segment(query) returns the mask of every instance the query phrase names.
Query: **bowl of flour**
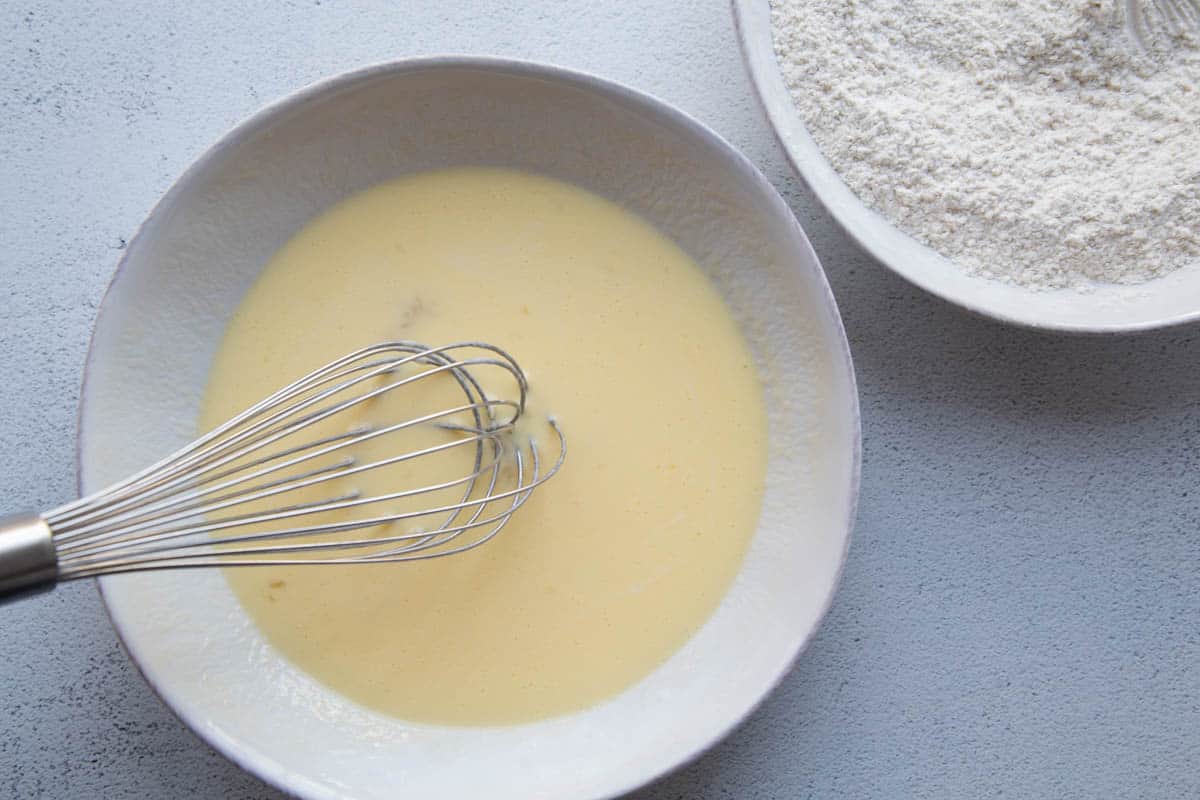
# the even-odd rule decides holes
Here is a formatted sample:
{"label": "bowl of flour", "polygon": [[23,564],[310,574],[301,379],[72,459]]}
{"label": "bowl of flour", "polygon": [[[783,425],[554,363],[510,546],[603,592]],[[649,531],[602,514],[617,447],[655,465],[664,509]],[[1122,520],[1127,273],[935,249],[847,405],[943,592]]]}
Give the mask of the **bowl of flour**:
{"label": "bowl of flour", "polygon": [[1018,325],[1065,332],[1110,333],[1156,328],[1200,319],[1200,35],[1162,25],[1146,43],[1138,44],[1122,18],[1122,0],[970,0],[733,0],[734,12],[747,65],[763,106],[794,168],[835,219],[870,253],[898,274],[935,295],[983,315]]}

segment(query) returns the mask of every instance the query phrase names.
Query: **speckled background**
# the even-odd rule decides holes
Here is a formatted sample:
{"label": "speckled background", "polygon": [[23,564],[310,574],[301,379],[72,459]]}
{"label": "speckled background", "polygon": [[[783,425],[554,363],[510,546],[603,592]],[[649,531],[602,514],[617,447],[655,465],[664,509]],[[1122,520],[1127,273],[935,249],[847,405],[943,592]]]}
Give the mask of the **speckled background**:
{"label": "speckled background", "polygon": [[[384,2],[106,3],[86,10],[81,3],[0,2],[0,398],[0,484],[9,490],[4,506],[42,508],[72,497],[75,404],[90,325],[124,243],[171,181],[220,134],[263,103],[330,73],[392,57],[460,51],[526,57],[594,71],[658,95],[701,118],[753,159],[790,201],[830,274],[854,350],[863,398],[865,461],[859,520],[842,588],[818,637],[786,682],[745,725],[701,760],[638,794],[641,800],[686,798],[921,797],[1179,798],[1200,796],[1200,339],[1196,328],[1117,339],[1060,338],[1016,331],[965,315],[888,275],[836,230],[790,173],[756,105],[739,59],[729,11],[723,2]],[[126,662],[91,584],[83,583],[3,607],[0,625],[0,798],[280,798],[208,749],[170,715]]]}

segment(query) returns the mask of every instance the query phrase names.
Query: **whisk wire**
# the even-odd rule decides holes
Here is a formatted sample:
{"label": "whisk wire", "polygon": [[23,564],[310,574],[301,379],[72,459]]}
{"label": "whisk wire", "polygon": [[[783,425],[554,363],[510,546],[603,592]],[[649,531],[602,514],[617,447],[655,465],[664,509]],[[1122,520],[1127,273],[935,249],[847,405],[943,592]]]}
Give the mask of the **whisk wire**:
{"label": "whisk wire", "polygon": [[1171,36],[1179,36],[1200,34],[1200,0],[1125,0],[1118,6],[1130,35],[1138,47],[1143,50],[1149,49],[1157,33],[1161,31]]}
{"label": "whisk wire", "polygon": [[[248,535],[239,538],[239,542],[264,541],[320,532],[336,532],[391,523],[404,519],[474,506],[476,510],[469,521],[462,525],[440,528],[435,532],[422,531],[361,540],[308,542],[239,549],[237,558],[212,558],[210,542],[196,542],[176,547],[146,547],[132,555],[146,555],[169,550],[176,553],[169,557],[127,564],[118,560],[80,560],[75,577],[172,566],[203,566],[276,565],[382,563],[430,558],[435,556],[425,552],[434,540],[440,548],[466,531],[495,523],[493,528],[481,537],[454,548],[437,550],[437,557],[463,552],[482,545],[498,534],[513,513],[527,501],[534,488],[547,480],[562,463],[563,451],[552,472],[541,476],[538,466],[539,458],[536,445],[530,444],[535,466],[529,484],[524,483],[524,459],[518,452],[516,456],[518,488],[494,493],[495,478],[490,482],[488,496],[470,502],[404,514],[382,516],[358,521]],[[413,542],[408,546],[363,556],[349,556],[319,559],[266,560],[246,557],[267,555],[376,547],[397,542]],[[510,504],[500,512],[479,521],[482,511],[489,503],[510,498]],[[183,551],[200,547],[204,552],[189,554]]]}
{"label": "whisk wire", "polygon": [[[312,479],[256,492],[257,487],[249,487],[250,494],[212,503],[190,510],[179,511],[166,517],[157,517],[132,525],[121,524],[116,533],[122,537],[116,543],[96,544],[104,539],[104,535],[93,536],[86,547],[65,547],[59,552],[73,556],[106,551],[149,530],[157,531],[151,536],[143,537],[141,541],[162,540],[202,533],[209,534],[235,527],[278,521],[306,513],[336,511],[368,504],[403,499],[461,485],[478,477],[480,469],[461,478],[412,489],[364,498],[352,493],[333,500],[316,501],[267,513],[248,512],[209,523],[170,527],[170,523],[257,501],[335,478],[339,478],[489,438],[491,434],[482,434],[474,439],[464,439],[351,468]],[[415,516],[424,516],[437,513],[439,509],[429,509]],[[500,465],[499,452],[494,463]]]}
{"label": "whisk wire", "polygon": [[[462,374],[466,366],[499,366],[509,370],[515,363],[484,359],[473,359],[466,362],[438,363],[436,369],[392,383],[282,424],[287,418],[380,374],[391,372],[420,358],[438,359],[446,348],[427,349],[422,352],[397,359],[360,365],[329,376],[327,367],[278,392],[175,454],[107,491],[108,503],[91,511],[91,515],[109,516],[131,504],[143,504],[184,484],[193,483],[200,467],[224,466],[289,434],[297,428],[318,423],[332,416],[437,372],[455,369],[455,378],[472,381],[472,390],[482,395],[482,391],[472,377]],[[286,405],[268,417],[209,449],[196,446],[206,444],[248,422],[265,411],[333,380],[339,380],[347,374],[367,369],[364,374],[338,384],[294,405]],[[69,539],[89,517],[83,500],[46,515],[62,539]],[[524,407],[525,379],[520,375],[521,398],[515,412]],[[260,459],[266,462],[281,457],[281,452]],[[372,355],[376,348],[369,348],[359,353]],[[480,414],[475,413],[476,424],[481,424]],[[338,366],[353,355],[333,363]]]}
{"label": "whisk wire", "polygon": [[[359,428],[355,436],[343,437],[316,450],[311,450],[312,444],[292,448],[284,453],[305,453],[242,475],[243,469],[276,461],[276,456],[259,459],[241,467],[233,467],[217,474],[198,477],[193,484],[194,491],[188,495],[175,495],[165,500],[124,509],[113,517],[71,531],[76,536],[87,535],[92,542],[104,537],[108,531],[119,529],[124,533],[133,533],[196,513],[212,513],[233,503],[220,503],[227,499],[245,502],[303,488],[316,482],[314,476],[319,476],[320,480],[349,477],[375,468],[396,464],[474,442],[511,429],[511,425],[498,425],[490,431],[468,439],[462,439],[364,464],[357,464],[352,457],[326,467],[245,488],[205,502],[203,498],[367,441],[434,421],[442,415],[432,414],[415,420],[377,429]],[[448,410],[444,413],[456,413],[480,406],[473,404]],[[231,475],[235,477],[212,486],[208,484]],[[489,401],[494,408],[508,402],[504,401]],[[71,548],[69,539],[61,550],[68,553]],[[173,508],[176,512],[168,516],[161,515]],[[267,489],[272,489],[259,496],[253,493]],[[221,466],[229,463],[223,459]]]}
{"label": "whisk wire", "polygon": [[[558,472],[565,458],[565,439],[555,420],[548,421],[559,446],[558,456],[545,471],[537,442],[518,435],[515,424],[525,411],[529,383],[513,358],[500,347],[473,341],[433,348],[410,342],[385,342],[339,358],[274,393],[174,453],[109,488],[63,506],[40,517],[52,535],[58,579],[154,569],[215,566],[380,563],[440,557],[474,549],[496,536],[537,487]],[[398,421],[330,430],[344,414],[359,413],[386,395],[428,385],[449,378],[466,400],[407,413]],[[306,494],[400,464],[420,474],[422,464],[466,449],[469,465],[458,475],[433,477],[368,495],[348,485],[315,499]],[[497,370],[515,390],[510,396],[489,396],[479,375]],[[421,432],[454,437],[386,451],[385,443]],[[356,451],[368,442],[385,452],[364,460]]]}

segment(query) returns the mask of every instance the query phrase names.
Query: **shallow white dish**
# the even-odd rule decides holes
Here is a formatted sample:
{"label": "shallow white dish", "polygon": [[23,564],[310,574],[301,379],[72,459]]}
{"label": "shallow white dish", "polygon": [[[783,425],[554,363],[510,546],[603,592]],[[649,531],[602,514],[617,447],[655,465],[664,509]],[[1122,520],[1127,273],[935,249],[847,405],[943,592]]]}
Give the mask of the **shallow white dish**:
{"label": "shallow white dish", "polygon": [[1164,327],[1200,319],[1200,269],[1184,269],[1153,281],[1133,286],[1099,285],[1088,291],[1035,291],[967,274],[961,267],[902,231],[860,201],[829,164],[806,128],[783,78],[774,52],[769,0],[731,0],[744,58],[759,98],[790,162],[813,193],[846,232],[885,266],[926,291],[969,310],[1005,322],[1038,329],[1083,333],[1120,333]]}
{"label": "shallow white dish", "polygon": [[785,673],[827,610],[843,562],[857,496],[860,452],[858,407],[851,362],[840,320],[818,261],[784,202],[750,163],[705,127],[658,101],[596,78],[540,65],[480,58],[438,58],[383,64],[327,80],[275,103],[235,129],[192,166],[165,196],[132,240],[99,312],[87,366],[80,413],[80,481],[85,493],[140,467],[191,438],[206,374],[227,320],[268,257],[313,215],[363,188],[408,172],[471,163],[521,168],[566,179],[635,209],[678,241],[707,269],[739,319],[764,372],[773,444],[762,520],[744,568],[715,615],[683,649],[641,683],[597,708],[548,721],[515,727],[459,728],[412,724],[377,714],[335,694],[285,662],[257,632],[217,571],[190,571],[104,578],[100,584],[114,624],[147,680],[188,725],[236,763],[282,789],[307,798],[483,797],[597,798],[623,794],[696,755],[739,722]]}

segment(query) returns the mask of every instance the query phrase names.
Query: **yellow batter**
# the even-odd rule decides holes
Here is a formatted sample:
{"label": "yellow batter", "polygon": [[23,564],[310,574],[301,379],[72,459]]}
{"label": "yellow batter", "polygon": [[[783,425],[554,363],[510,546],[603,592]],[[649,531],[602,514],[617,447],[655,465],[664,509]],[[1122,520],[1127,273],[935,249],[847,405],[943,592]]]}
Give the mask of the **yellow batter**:
{"label": "yellow batter", "polygon": [[476,339],[496,343],[515,355],[531,381],[530,415],[556,414],[568,442],[568,458],[561,472],[538,490],[495,541],[462,555],[412,565],[227,569],[230,585],[272,644],[296,665],[364,706],[414,721],[468,725],[518,723],[579,710],[624,690],[663,662],[699,628],[719,603],[739,568],[757,521],[766,465],[766,418],[753,359],[715,288],[680,249],[639,218],[588,192],[551,179],[503,170],[472,168],[413,175],[363,192],[317,218],[280,250],[248,293],[228,329],[211,373],[200,424],[206,430],[315,366],[378,340],[401,339],[437,344]]}

